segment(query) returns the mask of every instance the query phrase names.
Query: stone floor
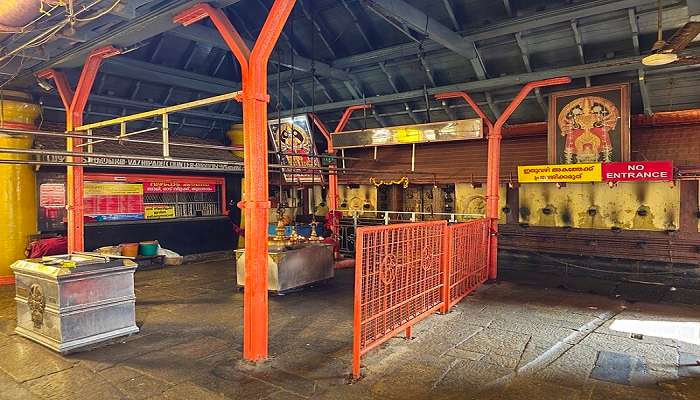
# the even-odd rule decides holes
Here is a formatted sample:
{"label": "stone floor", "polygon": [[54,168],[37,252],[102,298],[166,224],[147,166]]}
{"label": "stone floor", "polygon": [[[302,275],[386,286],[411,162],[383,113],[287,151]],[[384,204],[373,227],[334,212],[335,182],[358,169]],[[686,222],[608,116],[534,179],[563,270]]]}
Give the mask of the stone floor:
{"label": "stone floor", "polygon": [[365,378],[349,386],[346,382],[351,363],[353,270],[341,270],[332,284],[270,299],[270,360],[255,367],[240,362],[242,341],[242,294],[235,290],[230,262],[195,264],[153,271],[138,271],[136,277],[138,334],[86,352],[61,356],[13,334],[15,313],[13,287],[0,287],[0,399],[356,399],[360,398],[393,399],[700,399],[700,368],[694,364],[700,353],[700,346],[672,340],[611,331],[608,326],[617,319],[700,321],[700,307],[683,305],[636,303],[584,294],[505,283],[484,286],[448,314],[432,316],[414,327],[414,340],[393,339],[363,358]]}

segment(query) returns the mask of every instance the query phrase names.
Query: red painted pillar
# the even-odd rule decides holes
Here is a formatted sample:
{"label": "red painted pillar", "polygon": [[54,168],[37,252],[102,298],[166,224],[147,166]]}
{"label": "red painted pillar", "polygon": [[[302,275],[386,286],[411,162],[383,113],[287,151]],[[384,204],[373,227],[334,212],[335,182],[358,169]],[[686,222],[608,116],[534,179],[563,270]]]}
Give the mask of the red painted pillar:
{"label": "red painted pillar", "polygon": [[487,191],[486,195],[487,205],[487,217],[490,221],[489,253],[489,279],[494,281],[497,277],[498,236],[499,204],[500,164],[500,147],[502,136],[502,128],[512,114],[532,90],[536,88],[569,83],[572,79],[568,77],[558,77],[545,80],[530,82],[524,86],[494,124],[489,119],[468,94],[461,92],[449,92],[436,95],[436,99],[463,98],[485,122],[489,129],[488,140]]}
{"label": "red painted pillar", "polygon": [[532,90],[536,88],[555,85],[564,84],[571,82],[571,78],[567,77],[560,77],[528,83],[524,86],[495,123],[493,130],[489,135],[488,140],[488,165],[487,188],[487,216],[491,222],[491,226],[489,246],[489,280],[497,279],[498,237],[499,203],[500,167],[500,148],[503,126],[512,114]]}
{"label": "red painted pillar", "polygon": [[270,55],[295,4],[295,0],[275,0],[252,51],[246,45],[239,34],[222,11],[214,8],[208,4],[198,4],[174,17],[174,22],[187,26],[205,18],[209,17],[241,65],[242,77],[242,94],[235,100],[242,101],[244,126],[244,167],[245,189],[244,200],[239,205],[244,211],[246,223],[245,248],[245,271],[243,356],[245,360],[256,361],[268,358],[268,299],[267,295],[268,227],[269,198],[268,169],[267,105],[269,98],[267,91],[267,65]]}
{"label": "red painted pillar", "polygon": [[[338,202],[337,187],[337,177],[334,166],[329,166],[328,182],[328,206],[330,211],[336,211]],[[336,153],[332,141],[332,137],[326,126],[315,113],[309,113],[309,116],[314,124],[319,130],[327,141],[327,153],[333,157]],[[335,227],[333,227],[333,233],[336,234]]]}
{"label": "red painted pillar", "polygon": [[[40,71],[36,76],[46,79],[53,79],[66,111],[66,132],[72,132],[77,127],[83,125],[83,112],[93,85],[100,65],[103,59],[119,54],[119,50],[111,46],[106,46],[94,50],[89,54],[84,65],[75,91],[72,90],[64,73],[51,69]],[[84,175],[83,167],[68,165],[66,178],[67,186],[66,192],[67,196],[68,220],[68,252],[84,251],[84,227],[83,222],[84,218],[83,199]],[[82,147],[77,147],[83,139],[68,137],[66,143],[66,152],[82,152]],[[69,162],[82,163],[82,157],[68,157]]]}
{"label": "red painted pillar", "polygon": [[[337,210],[338,206],[338,180],[335,168],[331,167],[329,169],[329,187],[328,191],[329,209],[333,211]],[[310,113],[310,116],[313,122],[326,139],[328,144],[327,151],[332,156],[337,155],[332,142],[332,136],[325,125],[316,114]],[[368,109],[372,107],[371,104],[349,106],[344,112],[334,132],[335,133],[342,132],[347,124],[352,113],[359,110]],[[334,226],[333,232],[337,235],[337,227]]]}

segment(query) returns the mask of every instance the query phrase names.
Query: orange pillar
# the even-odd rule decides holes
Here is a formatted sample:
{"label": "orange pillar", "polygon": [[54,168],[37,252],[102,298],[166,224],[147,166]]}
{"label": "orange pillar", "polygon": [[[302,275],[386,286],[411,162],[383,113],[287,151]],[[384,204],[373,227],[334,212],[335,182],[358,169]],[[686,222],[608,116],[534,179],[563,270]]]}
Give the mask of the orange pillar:
{"label": "orange pillar", "polygon": [[[330,211],[335,211],[337,208],[338,197],[337,196],[337,177],[334,166],[330,166],[329,169],[328,179],[329,183],[328,188],[328,206]],[[335,150],[333,146],[331,133],[328,130],[326,126],[315,113],[309,113],[309,116],[314,124],[319,130],[327,141],[327,153],[332,156],[335,156]],[[334,229],[334,234],[336,233]]]}
{"label": "orange pillar", "polygon": [[486,195],[487,203],[487,217],[490,221],[489,258],[489,279],[494,281],[497,277],[498,236],[500,168],[500,148],[503,126],[512,114],[533,89],[548,86],[570,83],[572,78],[566,77],[558,77],[529,83],[524,86],[495,123],[491,122],[470,96],[462,92],[450,92],[436,95],[436,99],[442,99],[459,97],[464,99],[484,121],[489,128],[488,140],[487,191]]}
{"label": "orange pillar", "polygon": [[269,98],[267,91],[267,65],[270,55],[295,4],[295,0],[275,0],[252,51],[248,47],[223,12],[207,4],[198,4],[174,17],[174,22],[187,26],[203,19],[209,17],[241,65],[242,79],[242,93],[236,100],[241,101],[243,108],[244,138],[244,187],[244,201],[239,202],[239,207],[243,208],[247,225],[245,239],[245,265],[244,320],[243,355],[245,360],[256,361],[268,358],[268,299],[267,295],[268,233],[268,213],[270,206],[269,198],[268,171],[267,105]]}
{"label": "orange pillar", "polygon": [[[106,46],[94,50],[89,54],[84,65],[75,91],[72,90],[64,73],[51,69],[40,71],[36,76],[46,79],[53,79],[66,111],[66,132],[72,132],[74,128],[83,125],[83,112],[93,85],[100,65],[103,59],[119,54],[121,51],[111,46]],[[66,178],[67,186],[68,230],[68,252],[84,251],[84,227],[83,190],[84,176],[83,167],[68,165]],[[77,147],[83,139],[68,137],[66,143],[66,151],[71,152],[82,152],[82,147]],[[67,161],[79,163],[82,161],[82,157],[69,157]]]}
{"label": "orange pillar", "polygon": [[[338,209],[338,178],[334,167],[329,167],[329,181],[328,194],[329,208],[332,212]],[[310,113],[309,115],[314,123],[321,132],[327,141],[327,152],[332,156],[337,155],[332,142],[332,136],[325,125],[316,114]],[[338,124],[335,129],[334,133],[342,132],[347,124],[352,113],[358,110],[368,109],[372,107],[371,104],[349,106],[344,112]],[[333,230],[334,234],[337,234],[338,227],[334,225]]]}

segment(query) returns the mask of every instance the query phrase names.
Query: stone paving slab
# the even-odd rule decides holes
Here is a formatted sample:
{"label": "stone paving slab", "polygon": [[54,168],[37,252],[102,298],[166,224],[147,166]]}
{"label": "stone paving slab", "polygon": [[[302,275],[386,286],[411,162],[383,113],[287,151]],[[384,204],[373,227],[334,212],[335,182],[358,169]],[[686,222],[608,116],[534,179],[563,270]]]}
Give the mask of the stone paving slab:
{"label": "stone paving slab", "polygon": [[[661,387],[655,385],[647,387],[637,387],[606,382],[596,381],[589,389],[587,399],[604,399],[627,400],[657,400],[682,399],[684,398],[675,396],[673,392],[663,391]],[[691,397],[685,397],[689,400],[698,399],[697,394]]]}
{"label": "stone paving slab", "polygon": [[241,373],[236,366],[228,365],[214,368],[207,373],[196,377],[191,382],[196,385],[223,396],[229,399],[261,399],[281,390],[279,388]]}
{"label": "stone paving slab", "polygon": [[186,382],[168,389],[152,399],[173,400],[188,400],[201,399],[222,400],[227,399],[223,395],[213,392],[191,382]]}
{"label": "stone paving slab", "polygon": [[0,369],[18,382],[24,382],[33,379],[62,371],[73,367],[74,363],[40,345],[18,336],[13,336],[4,342],[0,342]]}
{"label": "stone paving slab", "polygon": [[71,400],[75,399],[88,400],[97,400],[120,399],[125,398],[124,394],[108,381],[102,377],[91,373],[88,369],[78,366],[40,377],[27,383],[29,390],[36,395],[44,399],[61,400]]}
{"label": "stone paving slab", "polygon": [[508,368],[513,369],[518,365],[521,356],[528,342],[530,341],[531,335],[524,333],[520,333],[493,328],[488,328],[481,331],[465,342],[457,346],[456,349],[485,354],[483,361]]}
{"label": "stone paving slab", "polygon": [[[505,388],[495,389],[480,393],[477,398],[481,400],[500,400],[504,399],[515,400],[586,400],[588,399],[583,392],[578,390],[548,382],[534,379],[520,379],[512,382]],[[606,399],[604,398],[594,397],[594,399]]]}
{"label": "stone paving slab", "polygon": [[655,384],[655,381],[648,375],[648,368],[644,359],[632,355],[603,351],[598,351],[594,368],[591,370],[590,377],[594,379],[609,382],[626,385],[641,386],[645,384]]}
{"label": "stone paving slab", "polygon": [[536,379],[580,390],[584,389],[589,383],[589,376],[592,369],[594,368],[597,355],[597,350],[584,345],[577,345],[570,349],[554,362],[535,374]]}
{"label": "stone paving slab", "polygon": [[146,335],[142,334],[137,334],[129,337],[118,339],[95,349],[69,355],[69,359],[80,362],[82,366],[84,366],[94,371],[99,371],[110,367],[124,361],[150,353],[154,353],[161,350],[187,341],[192,338],[185,335],[166,335],[150,334]]}
{"label": "stone paving slab", "polygon": [[16,381],[9,375],[5,373],[0,371],[0,400],[16,400],[18,399],[31,400],[40,399],[27,389],[27,388]]}

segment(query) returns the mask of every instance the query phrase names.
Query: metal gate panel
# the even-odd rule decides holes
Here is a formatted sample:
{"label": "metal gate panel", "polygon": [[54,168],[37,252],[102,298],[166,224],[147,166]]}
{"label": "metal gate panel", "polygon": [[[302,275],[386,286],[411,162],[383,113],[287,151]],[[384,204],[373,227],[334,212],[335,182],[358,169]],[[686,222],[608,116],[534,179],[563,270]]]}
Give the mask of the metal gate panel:
{"label": "metal gate panel", "polygon": [[360,359],[365,353],[403,331],[410,337],[410,326],[444,307],[443,287],[446,258],[444,242],[447,225],[446,221],[433,221],[435,222],[414,223],[358,228],[356,232],[356,257],[354,311],[353,377],[360,378]]}
{"label": "metal gate panel", "polygon": [[444,253],[447,253],[446,270],[444,277],[444,291],[445,305],[443,311],[447,312],[453,306],[482,284],[488,279],[488,255],[489,248],[488,244],[489,224],[489,219],[480,219],[472,221],[448,226],[446,236]]}

